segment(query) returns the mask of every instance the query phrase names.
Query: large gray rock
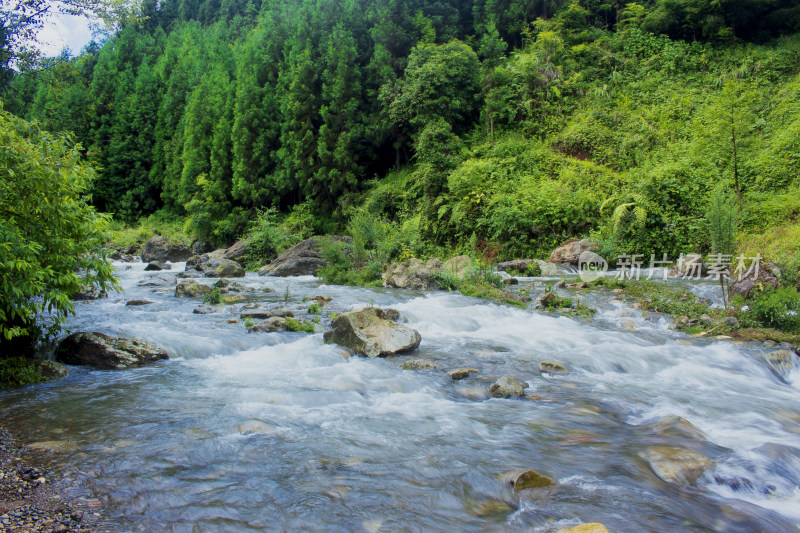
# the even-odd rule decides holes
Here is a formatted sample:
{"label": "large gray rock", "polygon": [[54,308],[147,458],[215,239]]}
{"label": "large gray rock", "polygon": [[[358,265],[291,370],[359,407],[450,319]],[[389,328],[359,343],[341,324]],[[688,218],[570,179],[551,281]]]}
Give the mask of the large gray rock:
{"label": "large gray rock", "polygon": [[208,286],[191,279],[180,281],[175,290],[175,297],[189,297],[193,298],[202,296],[211,292],[212,288]]}
{"label": "large gray rock", "polygon": [[120,369],[143,366],[164,359],[168,359],[168,355],[165,350],[151,343],[135,338],[123,338],[113,337],[100,333],[75,333],[62,340],[56,351],[56,359],[63,363],[75,365],[87,365],[102,369]]}
{"label": "large gray rock", "polygon": [[383,285],[386,287],[403,288],[421,290],[433,290],[437,288],[434,279],[436,274],[442,272],[442,263],[437,257],[424,262],[418,259],[414,258],[405,263],[393,264],[383,276]]}
{"label": "large gray rock", "polygon": [[601,247],[597,242],[590,239],[569,239],[563,243],[552,252],[549,258],[549,263],[560,264],[578,265],[581,253],[585,251],[597,252]]}
{"label": "large gray rock", "polygon": [[149,274],[137,284],[140,286],[157,287],[175,285],[177,282],[176,276],[170,274],[158,273]]}
{"label": "large gray rock", "polygon": [[408,352],[417,348],[421,341],[421,336],[417,331],[397,323],[388,318],[395,315],[375,307],[368,307],[363,309],[342,314],[332,322],[332,329],[324,333],[324,342],[329,343],[334,343],[349,349],[356,353],[370,357],[384,356]]}
{"label": "large gray rock", "polygon": [[[258,274],[282,277],[308,275],[315,275],[319,269],[325,266],[326,262],[322,256],[319,247],[320,237],[316,236],[303,241],[281,254],[270,264],[259,269]],[[352,243],[351,237],[332,236],[328,237],[335,242],[341,242]]]}
{"label": "large gray rock", "polygon": [[235,277],[245,277],[245,270],[240,264],[232,260],[221,258],[219,259],[212,259],[200,264],[199,268],[204,273],[206,277],[224,278]]}
{"label": "large gray rock", "polygon": [[162,261],[179,262],[187,260],[192,256],[192,252],[188,246],[161,236],[156,236],[147,241],[142,248],[141,255],[143,262],[149,263],[155,261]]}
{"label": "large gray rock", "polygon": [[248,333],[267,332],[287,331],[286,319],[282,317],[270,317],[248,328]]}
{"label": "large gray rock", "polygon": [[778,288],[779,281],[775,273],[779,272],[776,266],[771,263],[763,263],[759,265],[758,276],[753,272],[748,275],[741,280],[735,277],[730,284],[729,289],[729,296],[739,295],[745,298],[751,297],[755,291],[764,289],[769,287]]}
{"label": "large gray rock", "polygon": [[531,264],[536,264],[538,260],[532,259],[517,259],[498,263],[497,268],[498,271],[509,272],[517,272],[524,273]]}
{"label": "large gray rock", "polygon": [[527,383],[508,376],[503,376],[490,386],[489,391],[490,396],[497,398],[503,398],[520,397],[524,395],[524,389],[528,387]]}
{"label": "large gray rock", "polygon": [[684,485],[694,484],[700,476],[713,465],[712,461],[703,455],[684,449],[668,446],[654,446],[644,451],[641,455],[648,463],[653,471],[661,480],[671,484]]}
{"label": "large gray rock", "polygon": [[143,269],[146,271],[154,271],[171,270],[171,263],[166,263],[162,261],[152,261]]}
{"label": "large gray rock", "polygon": [[247,254],[247,249],[251,239],[246,239],[237,242],[226,249],[222,257],[222,258],[232,260],[236,260],[243,256]]}
{"label": "large gray rock", "polygon": [[108,296],[106,291],[102,289],[102,288],[95,284],[91,284],[86,286],[82,290],[77,293],[73,295],[72,299],[76,301],[81,300],[94,300],[104,298]]}

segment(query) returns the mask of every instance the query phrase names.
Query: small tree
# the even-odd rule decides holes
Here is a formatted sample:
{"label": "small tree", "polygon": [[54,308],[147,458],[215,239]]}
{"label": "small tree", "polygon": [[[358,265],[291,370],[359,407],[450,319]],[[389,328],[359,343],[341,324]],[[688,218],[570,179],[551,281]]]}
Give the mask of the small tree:
{"label": "small tree", "polygon": [[86,193],[95,174],[92,168],[80,160],[80,146],[73,143],[69,136],[51,134],[4,111],[0,108],[0,355],[19,349],[20,341],[29,346],[39,335],[56,333],[63,320],[73,312],[71,297],[88,285],[96,285],[104,290],[116,287],[112,267],[101,252],[106,236],[107,218],[99,214],[88,204]]}
{"label": "small tree", "polygon": [[[712,254],[732,255],[736,247],[735,237],[739,226],[740,216],[737,201],[726,187],[718,186],[711,194],[705,216],[705,224],[708,232]],[[725,275],[719,274],[720,282],[724,306],[726,306],[725,283]]]}

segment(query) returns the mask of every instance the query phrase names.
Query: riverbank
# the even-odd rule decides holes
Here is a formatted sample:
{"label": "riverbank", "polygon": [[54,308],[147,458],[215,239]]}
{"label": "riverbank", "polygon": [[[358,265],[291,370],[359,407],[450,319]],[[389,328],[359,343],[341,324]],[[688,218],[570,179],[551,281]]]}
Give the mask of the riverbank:
{"label": "riverbank", "polygon": [[97,531],[87,523],[91,522],[83,511],[76,509],[66,496],[58,490],[56,482],[58,477],[52,473],[27,461],[25,455],[25,450],[4,428],[0,427],[0,531],[17,532],[66,533],[77,532],[86,533]]}

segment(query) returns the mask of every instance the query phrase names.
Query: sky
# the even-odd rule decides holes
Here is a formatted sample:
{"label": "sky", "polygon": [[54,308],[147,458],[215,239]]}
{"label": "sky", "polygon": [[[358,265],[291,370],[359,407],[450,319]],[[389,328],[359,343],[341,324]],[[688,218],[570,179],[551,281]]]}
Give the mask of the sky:
{"label": "sky", "polygon": [[65,46],[70,48],[72,55],[77,55],[81,50],[92,38],[92,32],[89,27],[89,20],[84,17],[61,14],[52,17],[46,22],[38,33],[39,49],[45,56],[58,56]]}

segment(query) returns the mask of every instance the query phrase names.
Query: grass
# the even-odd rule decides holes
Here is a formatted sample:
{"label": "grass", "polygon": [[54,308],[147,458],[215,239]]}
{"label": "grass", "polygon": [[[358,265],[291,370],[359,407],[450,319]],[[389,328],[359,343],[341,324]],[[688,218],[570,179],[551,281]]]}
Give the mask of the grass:
{"label": "grass", "polygon": [[26,385],[41,382],[46,380],[43,375],[41,366],[38,361],[24,357],[0,358],[0,388]]}
{"label": "grass", "polygon": [[203,303],[211,305],[218,305],[222,304],[224,300],[223,296],[219,287],[214,287],[210,292],[205,294],[202,299]]}
{"label": "grass", "polygon": [[286,320],[286,326],[289,331],[298,332],[311,333],[315,333],[315,327],[313,323],[306,321],[301,321],[288,317],[284,320]]}
{"label": "grass", "polygon": [[118,221],[112,221],[109,227],[109,237],[112,244],[115,248],[128,248],[132,246],[140,247],[144,242],[157,235],[161,235],[188,245],[192,242],[192,237],[185,231],[185,220],[172,217],[161,212],[157,212],[141,219],[134,225],[128,225]]}
{"label": "grass", "polygon": [[457,291],[466,296],[485,299],[504,304],[515,306],[523,309],[527,308],[527,303],[521,299],[519,295],[509,292],[506,287],[501,284],[501,277],[484,272],[479,272],[460,278],[447,272],[436,272],[433,276],[433,280],[437,287],[443,290]]}

